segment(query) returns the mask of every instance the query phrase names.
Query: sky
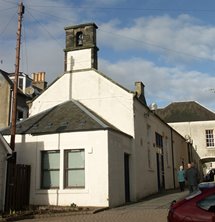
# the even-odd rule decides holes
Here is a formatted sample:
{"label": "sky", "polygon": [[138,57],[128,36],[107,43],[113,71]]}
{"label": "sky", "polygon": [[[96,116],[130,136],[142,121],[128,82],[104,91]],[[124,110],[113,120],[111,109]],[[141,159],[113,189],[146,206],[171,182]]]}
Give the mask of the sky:
{"label": "sky", "polygon": [[[64,60],[65,34],[64,27],[87,23],[95,23],[98,27],[97,31],[98,61],[98,70],[118,83],[130,90],[134,90],[136,81],[142,81],[145,86],[145,93],[147,104],[157,103],[158,108],[162,108],[173,102],[188,101],[196,101],[215,113],[215,0],[113,0],[23,0],[25,11],[23,18],[20,70],[30,76],[34,72],[46,71],[46,79],[49,84],[64,73]],[[7,72],[14,72],[18,10],[19,1],[11,0],[0,0],[0,68]]]}

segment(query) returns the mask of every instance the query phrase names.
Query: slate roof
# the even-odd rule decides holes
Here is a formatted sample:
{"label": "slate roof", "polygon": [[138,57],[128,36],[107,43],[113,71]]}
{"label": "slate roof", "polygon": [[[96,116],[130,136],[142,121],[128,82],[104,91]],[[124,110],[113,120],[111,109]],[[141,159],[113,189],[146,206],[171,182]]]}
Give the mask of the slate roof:
{"label": "slate roof", "polygon": [[204,121],[215,120],[215,113],[209,110],[202,106],[198,103],[194,101],[190,101],[186,102],[176,102],[172,103],[166,107],[162,109],[157,109],[156,112],[157,115],[166,122],[168,123],[175,122],[185,122],[200,121]]}
{"label": "slate roof", "polygon": [[[77,131],[89,130],[108,129],[113,129],[119,131],[113,126],[78,102],[73,100],[70,100],[33,116],[17,123],[17,127],[16,132],[18,134],[44,134],[59,133]],[[2,130],[1,129],[1,133],[5,135],[9,135],[11,129],[7,128]]]}

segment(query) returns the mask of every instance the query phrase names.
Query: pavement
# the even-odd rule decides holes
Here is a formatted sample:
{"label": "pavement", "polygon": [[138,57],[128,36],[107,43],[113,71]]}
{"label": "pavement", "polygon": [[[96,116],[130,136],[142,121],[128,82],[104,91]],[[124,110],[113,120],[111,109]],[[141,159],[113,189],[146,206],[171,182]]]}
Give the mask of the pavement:
{"label": "pavement", "polygon": [[49,221],[56,222],[167,222],[167,216],[170,204],[174,200],[178,200],[182,199],[187,196],[188,196],[189,192],[187,190],[183,192],[176,190],[172,190],[170,191],[165,191],[165,192],[148,197],[139,202],[126,205],[110,209],[97,209],[87,213],[83,213],[79,212],[78,214],[73,213],[67,214],[61,214],[43,215],[37,216],[33,219],[29,219],[21,220],[19,219],[20,222],[45,222]]}

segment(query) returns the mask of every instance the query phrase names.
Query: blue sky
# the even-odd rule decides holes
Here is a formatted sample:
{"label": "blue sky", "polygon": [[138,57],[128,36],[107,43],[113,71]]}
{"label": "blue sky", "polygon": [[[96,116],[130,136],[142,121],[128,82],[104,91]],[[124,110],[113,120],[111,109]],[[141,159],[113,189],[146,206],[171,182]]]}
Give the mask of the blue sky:
{"label": "blue sky", "polygon": [[[63,67],[65,40],[64,27],[79,24],[93,22],[98,26],[97,36],[99,70],[111,78],[130,90],[134,90],[134,81],[142,81],[145,85],[145,92],[148,105],[153,102],[157,103],[158,107],[163,107],[172,102],[185,101],[196,101],[215,112],[215,4],[214,0],[114,0],[60,0],[56,1],[46,0],[22,0],[26,8],[23,21],[22,44],[20,70],[30,75],[34,72],[45,71],[47,80],[50,84],[55,78],[63,74]],[[17,22],[17,9],[18,1],[8,0],[0,0],[0,69],[10,72],[14,72]]]}

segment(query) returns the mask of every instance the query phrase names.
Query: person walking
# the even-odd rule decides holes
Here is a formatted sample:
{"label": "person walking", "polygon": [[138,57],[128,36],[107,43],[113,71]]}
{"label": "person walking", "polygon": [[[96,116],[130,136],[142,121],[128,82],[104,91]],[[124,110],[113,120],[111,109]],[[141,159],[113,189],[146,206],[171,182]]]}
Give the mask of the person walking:
{"label": "person walking", "polygon": [[178,172],[177,171],[177,176],[180,188],[180,191],[183,192],[184,191],[185,183],[185,172],[182,165],[181,167],[180,165]]}
{"label": "person walking", "polygon": [[189,192],[191,193],[197,190],[198,186],[199,178],[198,170],[195,167],[193,163],[188,163],[188,168],[185,173],[185,179],[187,180],[188,184]]}

